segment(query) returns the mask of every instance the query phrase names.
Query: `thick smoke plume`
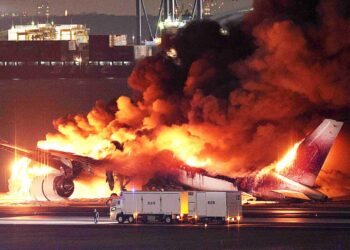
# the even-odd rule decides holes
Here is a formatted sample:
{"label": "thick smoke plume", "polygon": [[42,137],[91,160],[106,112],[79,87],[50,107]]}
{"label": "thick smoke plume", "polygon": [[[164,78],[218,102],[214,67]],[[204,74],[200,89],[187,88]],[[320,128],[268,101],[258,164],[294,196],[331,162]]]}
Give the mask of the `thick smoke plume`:
{"label": "thick smoke plume", "polygon": [[[326,117],[348,122],[350,107],[350,25],[348,1],[332,0],[317,1],[313,0],[255,0],[254,10],[246,15],[242,22],[221,27],[212,21],[193,22],[173,36],[169,35],[163,38],[162,53],[139,62],[129,78],[129,84],[138,98],[120,97],[113,106],[98,102],[89,114],[72,116],[54,121],[57,134],[48,134],[45,141],[39,142],[39,146],[69,151],[98,158],[113,159],[109,169],[125,168],[135,175],[139,173],[149,179],[155,172],[166,171],[173,166],[184,164],[201,167],[210,172],[236,177],[255,173],[276,160],[295,142],[299,140],[319,124]],[[350,175],[348,158],[341,166],[328,166],[322,173],[320,185],[329,192],[329,184],[326,180],[342,175],[344,180]],[[111,141],[118,141],[124,145],[124,151],[116,150]],[[177,58],[167,57],[167,50],[176,50]],[[349,133],[339,135],[349,140]]]}

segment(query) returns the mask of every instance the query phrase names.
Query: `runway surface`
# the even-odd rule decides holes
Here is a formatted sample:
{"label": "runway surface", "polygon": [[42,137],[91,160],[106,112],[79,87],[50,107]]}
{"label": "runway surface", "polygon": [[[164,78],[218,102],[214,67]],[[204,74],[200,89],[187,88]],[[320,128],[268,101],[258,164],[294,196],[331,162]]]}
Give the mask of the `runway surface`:
{"label": "runway surface", "polygon": [[[350,204],[336,204],[284,204],[261,206],[250,206],[244,207],[243,218],[239,224],[222,225],[188,224],[119,224],[108,217],[109,208],[103,205],[59,206],[52,206],[52,204],[42,204],[34,206],[0,206],[0,235],[1,249],[131,249],[259,249],[350,249]],[[95,207],[99,210],[101,217],[98,224],[93,224],[92,212]]]}
{"label": "runway surface", "polygon": [[97,225],[93,224],[92,219],[88,217],[68,217],[63,220],[59,218],[43,218],[34,217],[30,218],[18,218],[22,223],[13,223],[13,219],[8,218],[0,224],[1,249],[309,249],[350,249],[349,228],[340,225],[334,226],[315,224],[291,225],[287,223],[276,223],[275,226],[264,224],[243,224],[226,226],[220,225],[177,225],[161,225],[157,224],[139,225],[120,225],[103,219]]}
{"label": "runway surface", "polygon": [[[240,223],[235,223],[224,226],[229,227],[292,227],[315,228],[315,227],[322,228],[337,228],[350,229],[350,219],[328,218],[243,218]],[[23,216],[0,218],[0,225],[77,225],[94,225],[92,216],[52,216],[35,215],[31,216]],[[122,227],[174,227],[202,227],[206,225],[202,224],[198,224],[194,225],[190,224],[172,224],[168,225],[164,224],[127,224],[129,223],[120,224],[115,221],[109,219],[109,217],[101,217],[97,225],[110,225]],[[224,225],[209,224],[210,227],[221,227]]]}
{"label": "runway surface", "polygon": [[[247,205],[243,207],[243,218],[239,226],[242,227],[257,227],[255,226],[274,227],[290,226],[299,227],[313,227],[317,226],[324,227],[333,227],[350,228],[350,203],[346,203],[292,204]],[[57,204],[47,203],[41,203],[34,206],[29,205],[9,206],[0,206],[0,225],[18,225],[22,224],[31,225],[90,225],[92,222],[92,212],[95,208],[99,211],[101,219],[99,225],[110,225],[125,226],[119,225],[114,221],[109,219],[109,207],[100,203],[96,204],[85,203],[70,205],[65,205],[57,206]],[[231,227],[238,226],[234,223]],[[170,225],[173,226],[185,226],[183,225]]]}

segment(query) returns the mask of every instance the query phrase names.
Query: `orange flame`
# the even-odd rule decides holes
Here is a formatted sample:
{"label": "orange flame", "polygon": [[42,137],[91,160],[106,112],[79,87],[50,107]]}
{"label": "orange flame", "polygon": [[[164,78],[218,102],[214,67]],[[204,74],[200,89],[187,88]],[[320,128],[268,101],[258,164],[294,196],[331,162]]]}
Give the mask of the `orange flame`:
{"label": "orange flame", "polygon": [[[94,179],[86,181],[78,180],[74,181],[75,187],[75,188],[74,192],[70,198],[71,199],[80,199],[87,198],[85,199],[102,198],[106,198],[110,196],[112,192],[109,187],[106,183],[105,178],[101,177],[102,176],[93,177],[93,178]],[[112,191],[119,194],[119,190]]]}
{"label": "orange flame", "polygon": [[279,161],[273,163],[266,167],[265,167],[258,172],[257,176],[258,178],[264,175],[268,174],[272,171],[276,171],[276,172],[280,173],[284,170],[292,166],[297,155],[297,151],[299,146],[302,142],[302,141],[295,143],[284,155]]}
{"label": "orange flame", "polygon": [[[201,157],[201,152],[204,147],[204,142],[189,133],[181,127],[171,127],[159,134],[154,147],[158,150],[168,150],[172,151],[175,157],[182,160],[187,164],[194,167],[207,167],[212,165],[212,160],[208,157]],[[31,200],[29,190],[34,177],[47,175],[56,171],[59,176],[58,171],[46,165],[33,162],[27,158],[23,157],[13,163],[11,167],[11,176],[9,180],[9,191],[8,196],[14,199]],[[75,190],[71,197],[72,199],[91,198],[105,198],[110,196],[111,192],[105,180],[104,173],[97,173],[87,181],[81,180],[75,180]],[[280,172],[292,165],[295,159],[300,142],[294,144],[292,148],[278,161],[264,168],[258,173],[257,177],[267,174],[271,171],[275,171]],[[92,156],[98,159],[107,155],[110,148],[110,142],[103,140],[96,144],[96,139],[91,139],[91,143],[96,146],[90,148],[87,155]],[[54,148],[58,150],[75,151],[78,145],[67,144],[63,141],[58,141],[38,143],[40,148],[50,149]],[[78,153],[84,154],[82,152],[87,150],[82,150]]]}
{"label": "orange flame", "polygon": [[29,190],[32,182],[35,177],[40,176],[44,176],[54,172],[54,169],[46,165],[36,164],[32,163],[32,161],[25,157],[23,157],[13,162],[11,166],[11,176],[9,180],[9,191],[6,197],[10,199],[27,200],[31,200]]}
{"label": "orange flame", "polygon": [[90,137],[83,140],[75,140],[74,143],[67,143],[66,141],[57,139],[53,141],[47,142],[49,141],[38,141],[38,148],[45,150],[56,150],[66,152],[74,153],[80,155],[88,156],[95,159],[101,159],[111,154],[111,151],[114,151],[109,140],[103,139],[97,136],[93,137]]}
{"label": "orange flame", "polygon": [[[56,173],[56,171],[59,176],[59,172],[51,167],[37,163],[25,157],[23,157],[13,162],[11,166],[11,176],[9,180],[9,191],[2,199],[17,201],[30,201],[34,198],[30,196],[30,188],[33,181],[35,177],[44,176],[52,173]],[[104,176],[100,175],[95,175],[89,182],[85,182],[82,180],[74,180],[75,188],[74,192],[71,197],[72,199],[91,198],[105,198],[110,196],[111,192],[105,182]]]}
{"label": "orange flame", "polygon": [[208,157],[202,157],[200,156],[205,144],[201,139],[191,134],[187,130],[182,127],[173,126],[173,127],[162,130],[159,134],[156,141],[156,147],[160,150],[169,150],[173,152],[175,157],[181,160],[190,166],[195,167],[203,167],[212,165],[212,160]]}
{"label": "orange flame", "polygon": [[293,147],[286,153],[282,159],[277,162],[275,168],[276,172],[280,173],[281,172],[285,169],[291,166],[293,163],[296,157],[298,148],[302,141],[295,143]]}

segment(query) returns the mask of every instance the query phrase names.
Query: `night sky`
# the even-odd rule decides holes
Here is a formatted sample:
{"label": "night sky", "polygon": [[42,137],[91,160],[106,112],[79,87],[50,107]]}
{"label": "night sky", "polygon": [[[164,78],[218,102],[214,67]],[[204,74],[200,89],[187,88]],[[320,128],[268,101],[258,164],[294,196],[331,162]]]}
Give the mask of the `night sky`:
{"label": "night sky", "polygon": [[[131,15],[135,13],[135,0],[104,0],[100,1],[96,0],[51,0],[50,3],[51,9],[51,13],[55,15],[63,15],[66,8],[71,14],[86,13],[102,13],[120,15]],[[29,14],[33,14],[35,9],[34,0],[0,0],[0,12],[11,11],[21,12],[25,11]],[[253,0],[220,0],[219,2],[224,2],[223,9],[241,8],[251,4]],[[161,0],[145,0],[146,8],[150,14],[156,14]],[[194,1],[188,0],[183,0],[179,1],[179,4],[186,4]]]}

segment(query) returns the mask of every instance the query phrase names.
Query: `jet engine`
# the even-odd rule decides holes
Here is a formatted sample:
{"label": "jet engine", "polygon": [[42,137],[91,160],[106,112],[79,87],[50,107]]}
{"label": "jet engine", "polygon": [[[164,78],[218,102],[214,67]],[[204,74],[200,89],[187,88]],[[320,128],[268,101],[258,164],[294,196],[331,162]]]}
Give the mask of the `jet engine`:
{"label": "jet engine", "polygon": [[40,201],[56,201],[68,198],[73,194],[74,190],[74,183],[72,179],[62,175],[49,174],[45,176],[40,176],[33,179],[30,189],[30,194],[35,200]]}

